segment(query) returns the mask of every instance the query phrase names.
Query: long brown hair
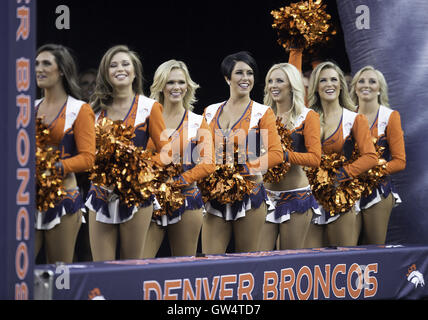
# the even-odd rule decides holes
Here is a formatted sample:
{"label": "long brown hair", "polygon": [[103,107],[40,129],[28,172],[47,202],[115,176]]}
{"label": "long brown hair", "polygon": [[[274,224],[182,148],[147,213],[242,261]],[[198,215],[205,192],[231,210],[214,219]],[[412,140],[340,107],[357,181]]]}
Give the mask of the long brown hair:
{"label": "long brown hair", "polygon": [[46,44],[38,48],[36,55],[37,56],[42,52],[50,52],[54,56],[60,72],[63,74],[62,79],[62,84],[66,93],[71,96],[77,99],[81,99],[81,89],[78,83],[78,75],[76,63],[69,49],[62,45],[56,44]]}
{"label": "long brown hair", "polygon": [[113,100],[113,88],[109,80],[108,72],[112,58],[116,53],[123,52],[129,55],[133,65],[135,74],[135,78],[132,84],[132,89],[135,94],[143,94],[143,70],[141,61],[137,53],[131,50],[125,45],[117,45],[107,50],[101,60],[98,70],[95,89],[90,102],[95,112],[96,112],[102,108],[106,108]]}

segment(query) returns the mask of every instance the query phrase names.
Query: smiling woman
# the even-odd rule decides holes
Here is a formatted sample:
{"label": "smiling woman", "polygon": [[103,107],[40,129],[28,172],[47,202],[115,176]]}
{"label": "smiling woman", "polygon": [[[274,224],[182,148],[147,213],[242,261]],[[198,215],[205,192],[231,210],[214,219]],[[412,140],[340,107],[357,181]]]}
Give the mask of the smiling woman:
{"label": "smiling woman", "polygon": [[[43,98],[36,101],[36,115],[49,129],[48,145],[60,150],[60,159],[55,165],[63,177],[64,195],[55,200],[55,204],[46,211],[39,210],[36,215],[36,239],[35,243],[36,257],[43,243],[45,242],[48,263],[54,263],[60,261],[68,263],[72,262],[76,237],[82,221],[83,200],[78,188],[75,173],[90,169],[94,163],[95,153],[95,139],[94,114],[89,104],[75,98],[80,96],[77,84],[77,76],[75,62],[66,47],[54,44],[49,44],[39,47],[36,58],[36,76],[37,86],[43,91]],[[39,185],[43,189],[43,182]]]}
{"label": "smiling woman", "polygon": [[[156,70],[151,89],[151,96],[164,106],[163,114],[168,132],[171,140],[174,163],[183,169],[183,173],[172,178],[176,186],[181,187],[181,192],[185,197],[185,203],[175,211],[165,207],[167,214],[153,216],[148,233],[144,250],[144,258],[155,257],[166,233],[170,241],[171,252],[173,256],[183,256],[196,255],[197,248],[203,217],[203,202],[201,193],[197,185],[197,181],[212,173],[215,169],[213,144],[210,131],[204,118],[192,112],[193,104],[196,100],[195,91],[200,86],[192,80],[185,62],[172,59],[161,64]],[[154,149],[154,145],[150,140],[148,147]]]}
{"label": "smiling woman", "polygon": [[[235,240],[235,252],[258,251],[262,227],[266,216],[267,208],[266,204],[267,196],[262,181],[262,174],[269,168],[280,163],[283,159],[280,139],[275,124],[275,116],[270,107],[257,103],[251,99],[250,94],[253,87],[257,73],[257,65],[252,56],[247,52],[239,52],[227,56],[220,65],[225,80],[229,87],[230,96],[227,101],[211,105],[205,109],[204,116],[212,131],[216,150],[216,162],[223,164],[223,157],[234,159],[234,154],[230,156],[228,150],[234,150],[238,148],[239,155],[245,155],[244,159],[237,159],[242,168],[234,166],[236,173],[253,182],[254,186],[250,193],[245,195],[242,201],[236,201],[225,204],[211,198],[205,205],[208,213],[204,217],[204,221],[202,229],[202,249],[204,253],[216,254],[225,252],[233,231]],[[250,146],[249,134],[257,132],[261,141],[258,147]],[[247,150],[255,150],[255,154],[251,155]],[[260,146],[264,146],[267,152],[262,152]],[[227,160],[227,164],[232,164]]]}
{"label": "smiling woman", "polygon": [[[97,110],[96,118],[98,122],[107,117],[111,120],[120,120],[127,126],[133,127],[135,135],[132,139],[133,144],[137,147],[145,148],[150,137],[159,153],[169,141],[161,140],[161,133],[166,129],[162,113],[162,106],[154,100],[146,97],[142,94],[142,64],[137,54],[124,45],[119,45],[111,48],[105,53],[100,63],[95,91],[92,100],[92,107]],[[154,194],[145,203],[129,207],[119,201],[118,197],[111,186],[100,186],[92,185],[89,191],[86,205],[89,209],[89,228],[90,244],[94,261],[116,259],[116,243],[120,235],[120,259],[142,258],[145,239],[153,211]]]}
{"label": "smiling woman", "polygon": [[371,66],[365,66],[356,73],[351,83],[351,96],[353,100],[358,106],[358,113],[363,114],[367,117],[369,121],[371,134],[376,140],[376,144],[383,149],[381,156],[386,162],[386,175],[371,193],[363,196],[360,203],[363,219],[363,244],[384,244],[386,237],[390,215],[393,208],[401,203],[401,199],[396,190],[391,178],[391,174],[404,170],[406,166],[406,156],[404,139],[404,135],[401,124],[401,117],[399,112],[391,109],[388,102],[388,87],[384,76],[380,71]]}
{"label": "smiling woman", "polygon": [[[334,154],[344,155],[349,160],[356,144],[359,151],[359,157],[354,161],[340,168],[336,174],[335,182],[336,186],[357,176],[375,166],[378,160],[371,138],[367,120],[365,116],[354,112],[354,105],[349,95],[345,77],[340,68],[332,62],[323,62],[316,67],[311,75],[308,93],[309,106],[320,114],[321,130],[322,154]],[[343,213],[336,212],[329,214],[321,207],[322,215],[314,221],[319,225],[325,227],[329,245],[338,246],[350,246],[357,245],[361,222],[358,204],[349,210]],[[320,238],[317,243],[323,244]]]}

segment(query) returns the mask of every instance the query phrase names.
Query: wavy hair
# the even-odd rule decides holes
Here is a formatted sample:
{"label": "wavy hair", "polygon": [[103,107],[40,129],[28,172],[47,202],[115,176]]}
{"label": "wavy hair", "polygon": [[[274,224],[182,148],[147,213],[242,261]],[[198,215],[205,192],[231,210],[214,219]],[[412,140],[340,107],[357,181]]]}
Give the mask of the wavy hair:
{"label": "wavy hair", "polygon": [[170,73],[173,69],[178,69],[183,71],[186,80],[187,86],[187,91],[183,99],[183,106],[185,109],[190,111],[193,110],[193,104],[197,102],[195,95],[196,91],[200,86],[191,79],[190,74],[186,65],[184,62],[172,59],[165,62],[160,65],[157,69],[154,75],[153,83],[150,88],[151,93],[150,98],[154,99],[163,105],[165,99],[163,91],[167,82],[168,77]]}
{"label": "wavy hair", "polygon": [[340,85],[339,103],[341,107],[348,109],[355,112],[356,110],[355,105],[350,97],[345,77],[343,72],[335,63],[328,61],[321,63],[312,71],[309,82],[308,95],[308,101],[309,107],[316,111],[320,116],[320,120],[324,119],[323,118],[323,111],[318,91],[318,86],[320,79],[320,74],[322,70],[329,69],[333,69],[338,73]]}
{"label": "wavy hair", "polygon": [[125,45],[116,45],[107,50],[107,51],[102,58],[98,69],[95,89],[90,102],[95,112],[105,108],[113,102],[113,87],[110,82],[109,77],[109,69],[112,58],[118,53],[123,52],[129,55],[129,56],[134,68],[135,78],[132,84],[132,87],[134,94],[143,94],[143,80],[144,82],[142,64],[137,53],[131,50]]}
{"label": "wavy hair", "polygon": [[270,106],[276,114],[277,112],[277,108],[276,103],[273,99],[269,91],[268,87],[269,79],[271,75],[274,70],[282,70],[288,78],[291,86],[292,101],[291,112],[290,118],[288,119],[287,124],[291,124],[294,128],[294,123],[297,118],[303,111],[305,107],[304,96],[305,98],[305,90],[301,74],[297,68],[293,65],[288,63],[280,63],[272,66],[267,73],[265,78],[264,97],[264,104]]}
{"label": "wavy hair", "polygon": [[38,48],[36,55],[37,56],[42,52],[49,52],[53,55],[58,66],[59,71],[63,74],[62,79],[62,84],[65,91],[68,95],[72,96],[77,99],[82,99],[81,90],[78,80],[78,75],[76,63],[70,49],[62,45],[56,44],[45,44]]}
{"label": "wavy hair", "polygon": [[359,103],[358,97],[355,90],[358,79],[361,77],[362,73],[369,70],[373,71],[376,75],[379,82],[379,91],[380,95],[378,97],[378,103],[387,107],[391,107],[389,105],[388,90],[388,86],[385,78],[381,71],[377,70],[372,66],[369,65],[364,67],[357,71],[353,78],[351,82],[350,94],[351,98],[356,105],[360,104]]}

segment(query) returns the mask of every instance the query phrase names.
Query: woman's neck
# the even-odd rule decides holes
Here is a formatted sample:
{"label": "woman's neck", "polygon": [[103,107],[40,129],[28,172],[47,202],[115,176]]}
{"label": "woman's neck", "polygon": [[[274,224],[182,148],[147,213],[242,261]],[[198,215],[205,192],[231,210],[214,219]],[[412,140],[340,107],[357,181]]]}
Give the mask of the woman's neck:
{"label": "woman's neck", "polygon": [[234,96],[231,95],[229,99],[226,104],[228,108],[231,113],[242,113],[251,101],[250,95]]}
{"label": "woman's neck", "polygon": [[163,106],[163,115],[167,117],[169,116],[173,116],[179,114],[183,114],[184,111],[185,113],[185,109],[182,101],[176,103],[172,103],[168,101],[164,101]]}
{"label": "woman's neck", "polygon": [[134,98],[135,94],[132,89],[132,87],[126,87],[124,88],[114,89],[114,91],[112,105],[118,108],[129,108],[130,104]]}
{"label": "woman's neck", "polygon": [[333,100],[335,101],[321,101],[321,104],[323,112],[325,117],[327,117],[330,115],[335,114],[339,112],[342,112],[342,108],[340,105],[338,100]]}
{"label": "woman's neck", "polygon": [[63,85],[58,85],[51,88],[47,89],[44,90],[44,102],[48,105],[54,105],[63,104],[65,100],[66,100],[68,95],[67,94],[62,86]]}
{"label": "woman's neck", "polygon": [[292,107],[292,100],[290,96],[288,99],[284,99],[283,101],[276,102],[276,109],[277,115],[286,114],[287,114],[291,113]]}
{"label": "woman's neck", "polygon": [[359,101],[358,109],[358,113],[366,115],[371,115],[369,114],[377,113],[378,109],[379,109],[380,105],[376,99],[372,99],[374,100],[366,101]]}

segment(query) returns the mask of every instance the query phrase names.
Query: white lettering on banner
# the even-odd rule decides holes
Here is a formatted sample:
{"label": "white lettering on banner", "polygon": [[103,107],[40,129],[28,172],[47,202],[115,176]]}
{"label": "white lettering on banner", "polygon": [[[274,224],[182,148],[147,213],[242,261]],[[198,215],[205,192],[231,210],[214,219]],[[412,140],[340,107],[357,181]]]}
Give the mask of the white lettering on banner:
{"label": "white lettering on banner", "polygon": [[279,270],[268,270],[263,273],[263,282],[260,293],[255,295],[254,291],[256,280],[253,273],[247,273],[216,275],[212,277],[196,278],[192,280],[186,278],[165,280],[163,284],[154,280],[147,280],[143,282],[143,300],[157,299],[176,300],[211,300],[218,299],[223,300],[236,299],[241,300],[245,299],[252,300],[254,296],[264,300],[306,300],[311,299],[315,300],[323,298],[328,299],[333,297],[338,298],[350,298],[355,299],[375,297],[378,289],[378,281],[376,275],[378,271],[378,263],[373,263],[362,266],[356,263],[350,265],[346,264],[303,266],[298,269],[286,268]]}

